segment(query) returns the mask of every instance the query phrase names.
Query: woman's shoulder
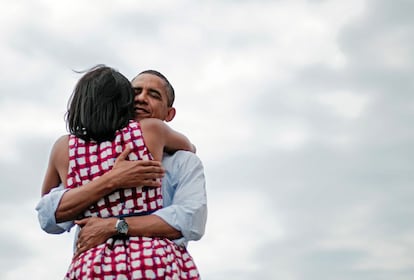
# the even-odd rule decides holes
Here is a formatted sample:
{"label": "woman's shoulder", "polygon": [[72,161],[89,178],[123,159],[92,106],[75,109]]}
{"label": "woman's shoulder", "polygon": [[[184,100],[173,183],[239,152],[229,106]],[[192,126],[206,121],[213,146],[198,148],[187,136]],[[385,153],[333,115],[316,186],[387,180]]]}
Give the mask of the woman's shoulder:
{"label": "woman's shoulder", "polygon": [[162,120],[155,118],[147,118],[140,120],[139,123],[141,126],[142,127],[154,129],[160,128],[165,126],[164,120],[163,122]]}
{"label": "woman's shoulder", "polygon": [[63,135],[58,138],[55,142],[54,146],[56,147],[67,146],[68,144],[70,135],[68,134],[64,135]]}
{"label": "woman's shoulder", "polygon": [[53,146],[51,155],[52,157],[57,159],[67,154],[68,149],[69,145],[69,135],[62,135],[62,136],[58,138],[55,142]]}

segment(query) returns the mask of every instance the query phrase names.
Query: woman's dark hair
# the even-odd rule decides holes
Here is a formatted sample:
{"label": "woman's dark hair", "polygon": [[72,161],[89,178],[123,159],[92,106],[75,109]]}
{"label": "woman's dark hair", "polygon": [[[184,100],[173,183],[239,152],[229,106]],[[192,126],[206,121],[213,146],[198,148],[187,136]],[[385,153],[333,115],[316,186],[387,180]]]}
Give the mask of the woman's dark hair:
{"label": "woman's dark hair", "polygon": [[68,104],[68,110],[66,114],[66,120],[68,129],[70,133],[86,141],[92,140],[97,142],[110,141],[114,139],[116,131],[127,125],[129,121],[134,118],[134,95],[131,84],[127,78],[117,71],[104,65],[97,65],[87,71],[78,82],[72,94]]}

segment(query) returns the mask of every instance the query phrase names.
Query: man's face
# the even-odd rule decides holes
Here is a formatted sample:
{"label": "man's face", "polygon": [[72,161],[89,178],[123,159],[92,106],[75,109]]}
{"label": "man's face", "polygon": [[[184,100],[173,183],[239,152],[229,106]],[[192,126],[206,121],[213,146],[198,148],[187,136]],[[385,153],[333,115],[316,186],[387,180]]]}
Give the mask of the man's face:
{"label": "man's face", "polygon": [[136,116],[136,120],[138,121],[145,118],[157,118],[163,120],[168,121],[172,120],[175,114],[175,109],[172,107],[168,107],[168,98],[164,80],[155,75],[145,73],[137,76],[131,83],[135,93],[135,105],[134,105]]}

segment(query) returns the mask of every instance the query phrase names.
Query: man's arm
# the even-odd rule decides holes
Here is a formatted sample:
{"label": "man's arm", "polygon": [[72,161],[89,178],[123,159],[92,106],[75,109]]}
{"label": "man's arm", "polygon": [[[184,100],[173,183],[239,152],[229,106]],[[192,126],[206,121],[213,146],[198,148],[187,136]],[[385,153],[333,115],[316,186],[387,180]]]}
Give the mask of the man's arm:
{"label": "man's arm", "polygon": [[[198,157],[190,152],[178,151],[172,156],[166,156],[163,160],[163,165],[167,171],[167,175],[163,181],[163,193],[164,207],[151,215],[145,216],[127,217],[126,220],[129,225],[129,236],[162,237],[173,240],[177,245],[186,246],[188,241],[193,240],[199,240],[204,234],[207,216],[207,202],[204,172],[202,164]],[[90,218],[77,222],[82,228],[79,235],[78,243],[80,247],[77,252],[77,254],[104,242],[110,237],[116,234],[115,228],[116,218]]]}
{"label": "man's arm", "polygon": [[38,217],[39,223],[42,229],[46,232],[52,234],[59,234],[70,230],[74,224],[73,221],[70,221],[62,223],[57,223],[55,217],[55,211],[57,208],[62,197],[67,190],[63,185],[58,185],[60,186],[54,188],[47,194],[41,197],[41,199],[35,208],[38,212]]}
{"label": "man's arm", "polygon": [[[90,217],[92,218],[87,218],[74,222],[81,227],[77,241],[77,248],[75,257],[83,252],[104,242],[111,237],[117,234],[116,227],[117,218],[112,217],[110,218],[106,218]],[[153,237],[166,238],[172,240],[182,237],[181,232],[171,226],[159,217],[155,215],[127,217],[125,219],[129,226],[128,235],[131,236],[138,236]]]}
{"label": "man's arm", "polygon": [[129,151],[127,148],[117,159],[113,169],[99,178],[79,188],[67,190],[62,187],[58,188],[53,188],[52,191],[44,195],[36,207],[40,224],[42,229],[49,233],[61,233],[69,230],[73,223],[72,221],[65,224],[56,224],[74,220],[88,208],[92,204],[100,199],[106,193],[111,193],[115,188],[142,185],[153,186],[158,186],[159,182],[155,179],[163,178],[164,170],[159,162],[155,161],[129,161],[125,159]]}
{"label": "man's arm", "polygon": [[182,151],[178,151],[172,156],[166,156],[162,163],[167,171],[166,182],[166,188],[163,192],[163,198],[165,207],[159,210],[154,213],[168,224],[180,231],[183,237],[179,240],[174,241],[179,245],[185,245],[192,240],[198,240],[204,235],[207,218],[207,203],[206,184],[203,165],[199,158],[193,153]]}
{"label": "man's arm", "polygon": [[199,158],[194,153],[183,151],[177,151],[174,155],[164,156],[163,163],[167,173],[163,181],[163,201],[164,207],[151,215],[125,218],[129,225],[129,235],[134,236],[161,237],[172,239],[179,245],[186,246],[189,240],[198,240],[204,235],[207,216],[207,200],[205,184],[204,168]]}
{"label": "man's arm", "polygon": [[128,188],[143,185],[153,187],[160,187],[159,179],[164,176],[164,170],[159,161],[146,161],[142,160],[138,161],[128,161],[126,158],[130,151],[129,147],[118,157],[112,169],[100,177],[80,187],[70,190],[64,194],[57,209],[55,214],[57,222],[63,222],[77,219],[88,207],[103,197],[111,193],[119,188]]}

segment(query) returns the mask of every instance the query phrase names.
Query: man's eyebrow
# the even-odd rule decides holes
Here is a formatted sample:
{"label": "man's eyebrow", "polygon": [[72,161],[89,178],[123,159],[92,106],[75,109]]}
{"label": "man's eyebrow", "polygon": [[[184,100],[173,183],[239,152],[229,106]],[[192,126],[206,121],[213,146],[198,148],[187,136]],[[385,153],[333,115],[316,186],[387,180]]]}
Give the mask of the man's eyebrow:
{"label": "man's eyebrow", "polygon": [[[149,88],[148,91],[148,92],[152,93],[156,93],[158,95],[162,97],[162,95],[161,91],[153,88]],[[133,88],[132,86],[133,90],[141,90],[144,88],[141,86],[133,86]]]}

